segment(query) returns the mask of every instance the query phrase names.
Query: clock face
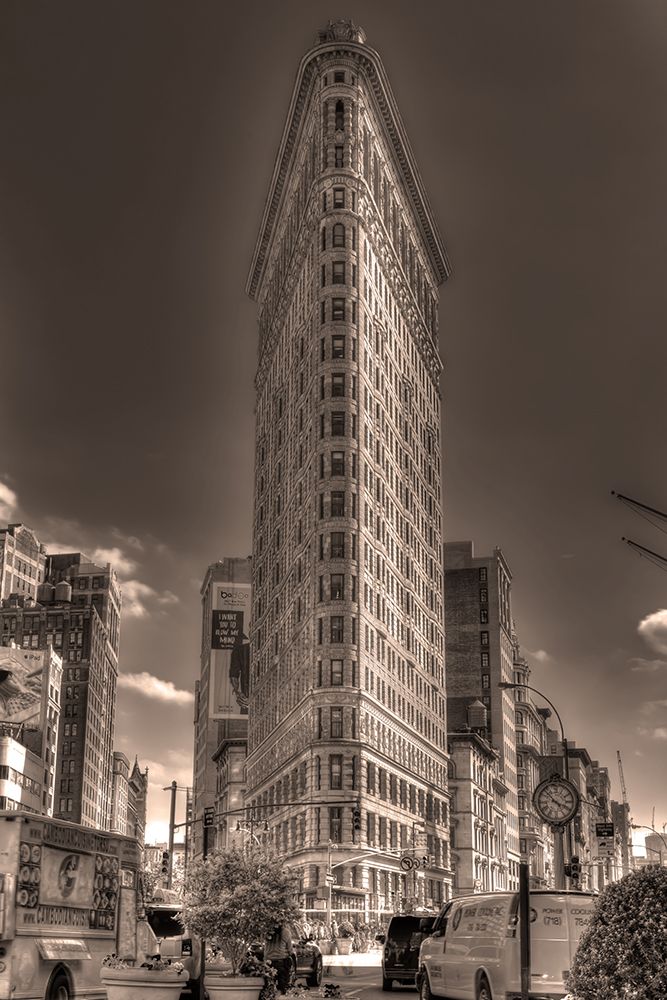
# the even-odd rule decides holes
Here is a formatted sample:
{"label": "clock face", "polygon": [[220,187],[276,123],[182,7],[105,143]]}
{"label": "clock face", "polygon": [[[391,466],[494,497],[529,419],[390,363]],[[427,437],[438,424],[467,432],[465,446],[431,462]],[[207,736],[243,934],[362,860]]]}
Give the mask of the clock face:
{"label": "clock face", "polygon": [[555,825],[563,825],[569,822],[576,813],[579,805],[579,796],[576,788],[570,781],[555,776],[540,783],[536,788],[533,799],[536,810],[546,821]]}

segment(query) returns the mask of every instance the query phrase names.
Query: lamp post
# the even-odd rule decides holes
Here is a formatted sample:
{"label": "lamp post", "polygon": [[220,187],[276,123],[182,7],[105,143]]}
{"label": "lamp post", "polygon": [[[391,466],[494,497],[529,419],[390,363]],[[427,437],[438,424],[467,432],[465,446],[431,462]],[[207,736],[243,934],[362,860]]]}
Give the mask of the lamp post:
{"label": "lamp post", "polygon": [[[643,824],[631,824],[631,829],[645,829],[650,831],[661,840],[667,852],[667,842],[663,834],[662,834],[653,827]],[[654,853],[658,853],[660,858],[660,867],[663,867],[663,854],[662,849],[656,851],[651,848],[646,848]]]}
{"label": "lamp post", "polygon": [[[566,780],[570,781],[568,742],[565,736],[563,723],[560,715],[556,707],[550,699],[533,686],[523,683],[500,681],[497,686],[503,690],[525,689],[534,692],[551,707],[559,723],[564,760],[564,776]],[[563,881],[563,866],[564,866],[562,833],[557,833],[554,839],[555,852],[562,854],[560,858],[553,857],[557,884]],[[568,853],[572,858],[573,850],[573,841],[571,823],[567,822],[567,831]],[[564,888],[564,885],[559,885],[558,888]]]}

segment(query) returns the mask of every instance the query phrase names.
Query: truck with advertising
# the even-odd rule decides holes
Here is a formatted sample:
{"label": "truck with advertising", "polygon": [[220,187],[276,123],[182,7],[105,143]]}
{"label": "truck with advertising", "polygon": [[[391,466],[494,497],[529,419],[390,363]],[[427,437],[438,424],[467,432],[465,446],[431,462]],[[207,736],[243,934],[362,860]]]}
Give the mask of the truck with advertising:
{"label": "truck with advertising", "polygon": [[[417,980],[421,1000],[444,998],[448,1000],[522,1000],[521,979],[519,906],[518,892],[497,892],[459,897],[446,903],[435,920],[421,922],[428,935],[421,943],[418,965]],[[580,938],[592,918],[596,897],[589,893],[577,891],[535,890],[529,895],[531,965],[530,1000],[562,1000],[567,993],[566,978]]]}
{"label": "truck with advertising", "polygon": [[140,846],[134,838],[109,833],[31,813],[15,811],[0,811],[0,1000],[103,1000],[106,994],[99,977],[103,957],[113,953],[124,959],[143,961],[138,920],[138,875],[141,859]]}

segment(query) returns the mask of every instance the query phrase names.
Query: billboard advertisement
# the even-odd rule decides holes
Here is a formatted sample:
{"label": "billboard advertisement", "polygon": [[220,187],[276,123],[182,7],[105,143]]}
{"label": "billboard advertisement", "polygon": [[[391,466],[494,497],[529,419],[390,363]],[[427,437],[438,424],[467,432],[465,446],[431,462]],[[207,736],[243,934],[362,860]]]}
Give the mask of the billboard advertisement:
{"label": "billboard advertisement", "polygon": [[250,638],[251,588],[250,584],[226,583],[216,583],[213,587],[212,601],[209,703],[209,714],[212,719],[223,719],[246,718],[248,714],[248,705],[250,666]]}
{"label": "billboard advertisement", "polygon": [[0,649],[0,721],[16,724],[21,723],[30,728],[41,728],[42,688],[44,671],[45,653],[6,647]]}

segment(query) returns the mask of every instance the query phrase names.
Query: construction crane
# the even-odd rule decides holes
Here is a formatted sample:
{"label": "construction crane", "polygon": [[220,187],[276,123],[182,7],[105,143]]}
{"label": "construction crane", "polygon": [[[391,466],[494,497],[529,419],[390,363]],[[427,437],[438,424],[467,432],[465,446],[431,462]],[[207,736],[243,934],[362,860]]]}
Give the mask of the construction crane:
{"label": "construction crane", "polygon": [[[660,522],[667,524],[667,513],[663,512],[617,492],[611,490],[611,495],[615,497],[621,502],[662,532],[667,534],[667,526],[663,527]],[[646,558],[662,569],[667,571],[667,557],[660,554],[626,537],[622,537],[622,541],[634,550],[642,558]]]}
{"label": "construction crane", "polygon": [[630,808],[628,800],[620,750],[617,750],[617,757],[619,776],[622,796],[622,800],[627,820],[627,824],[628,838],[626,844],[626,848],[628,855],[628,861],[631,865],[633,856],[632,845],[632,837],[631,833],[632,825],[632,818],[630,815]]}

